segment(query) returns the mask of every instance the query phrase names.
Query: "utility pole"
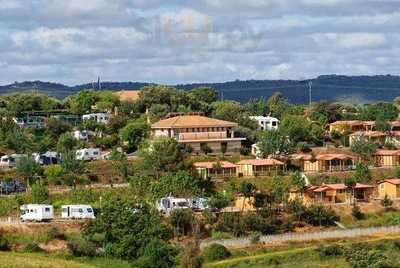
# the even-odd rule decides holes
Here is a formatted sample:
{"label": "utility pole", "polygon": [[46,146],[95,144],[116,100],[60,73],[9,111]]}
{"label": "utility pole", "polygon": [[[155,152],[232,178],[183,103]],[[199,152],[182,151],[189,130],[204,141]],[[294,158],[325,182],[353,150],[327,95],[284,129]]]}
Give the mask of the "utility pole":
{"label": "utility pole", "polygon": [[312,98],[312,81],[310,81],[308,82],[309,90],[309,106],[311,106]]}

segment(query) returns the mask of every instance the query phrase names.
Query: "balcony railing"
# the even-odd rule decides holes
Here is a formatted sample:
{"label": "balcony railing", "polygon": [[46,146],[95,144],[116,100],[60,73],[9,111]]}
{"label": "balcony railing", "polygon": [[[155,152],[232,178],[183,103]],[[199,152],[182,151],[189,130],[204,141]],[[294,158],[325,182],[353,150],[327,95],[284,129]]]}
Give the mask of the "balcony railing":
{"label": "balcony railing", "polygon": [[224,139],[228,138],[227,133],[228,132],[189,132],[185,133],[180,133],[175,137],[179,140],[198,140],[217,139]]}

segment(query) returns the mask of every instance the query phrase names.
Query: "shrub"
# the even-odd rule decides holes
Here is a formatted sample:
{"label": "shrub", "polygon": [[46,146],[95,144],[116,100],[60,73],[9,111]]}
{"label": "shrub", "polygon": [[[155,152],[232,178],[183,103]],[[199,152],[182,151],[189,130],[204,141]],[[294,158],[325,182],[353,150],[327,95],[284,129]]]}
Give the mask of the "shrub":
{"label": "shrub", "polygon": [[50,242],[52,240],[57,239],[61,240],[65,240],[66,238],[65,234],[56,227],[53,227],[49,229],[46,234],[46,242]]}
{"label": "shrub", "polygon": [[204,249],[202,256],[203,257],[205,261],[213,261],[222,260],[227,258],[231,256],[231,254],[229,250],[224,246],[219,244],[211,244],[210,246]]}
{"label": "shrub", "polygon": [[81,239],[79,240],[71,241],[67,243],[67,246],[68,248],[71,252],[73,256],[78,257],[85,257],[83,256],[90,257],[94,257],[96,254],[96,248],[94,244],[93,243],[83,239]]}
{"label": "shrub", "polygon": [[364,213],[362,213],[359,206],[355,205],[354,205],[352,209],[352,215],[355,219],[360,220],[364,219],[365,217]]}
{"label": "shrub", "polygon": [[341,246],[337,244],[333,244],[333,245],[322,246],[317,249],[317,251],[319,254],[321,258],[332,257],[340,256],[344,253],[342,248]]}
{"label": "shrub", "polygon": [[29,253],[39,252],[43,250],[38,246],[38,244],[34,242],[32,242],[27,244],[23,247],[23,251]]}
{"label": "shrub", "polygon": [[9,242],[4,236],[0,235],[0,251],[6,251],[10,250],[10,246]]}

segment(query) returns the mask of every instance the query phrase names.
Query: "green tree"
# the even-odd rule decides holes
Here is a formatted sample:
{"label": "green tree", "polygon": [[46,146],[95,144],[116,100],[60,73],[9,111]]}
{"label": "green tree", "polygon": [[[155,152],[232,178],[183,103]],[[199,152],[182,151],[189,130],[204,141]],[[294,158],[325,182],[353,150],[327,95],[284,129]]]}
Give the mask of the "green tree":
{"label": "green tree", "polygon": [[[135,200],[131,198],[110,197],[103,202],[102,213],[93,220],[84,225],[82,232],[83,238],[94,243],[99,247],[103,247],[107,255],[115,258],[119,258],[132,261],[140,259],[142,257],[151,258],[158,256],[146,253],[149,245],[154,245],[152,239],[159,239],[165,242],[172,238],[172,233],[163,220],[160,214],[153,210],[143,202],[139,200]],[[168,258],[173,258],[177,254],[169,254],[168,252]],[[157,266],[144,266],[147,267],[159,267]],[[160,247],[159,242],[156,247]]]}
{"label": "green tree", "polygon": [[49,194],[48,188],[39,181],[36,181],[32,186],[32,201],[33,203],[42,204],[48,202]]}
{"label": "green tree", "polygon": [[64,153],[65,152],[71,151],[75,149],[78,143],[77,141],[71,133],[65,133],[61,134],[58,140],[57,147],[58,152]]}
{"label": "green tree", "polygon": [[369,139],[364,136],[360,136],[360,137],[354,139],[351,145],[351,151],[361,156],[363,160],[370,161],[372,156],[376,151],[378,147],[376,143]]}
{"label": "green tree", "polygon": [[18,162],[17,160],[16,168],[17,174],[18,174],[24,178],[27,183],[27,184],[29,188],[30,181],[40,172],[41,168],[40,166],[35,160],[32,156],[25,156],[27,157],[22,157]]}
{"label": "green tree", "polygon": [[135,164],[135,169],[143,175],[149,175],[158,178],[164,173],[173,172],[180,170],[188,169],[190,166],[187,162],[185,158],[187,156],[188,152],[187,148],[183,145],[178,143],[175,139],[166,137],[158,137],[152,140],[141,144],[138,154],[140,158]]}
{"label": "green tree", "polygon": [[291,142],[295,143],[303,141],[308,141],[312,139],[312,137],[310,133],[311,125],[309,121],[302,116],[294,115],[288,115],[283,118],[280,125],[280,130],[283,135],[288,137],[289,138]]}
{"label": "green tree", "polygon": [[142,141],[148,136],[149,132],[149,126],[144,118],[139,118],[141,119],[136,119],[128,122],[126,126],[121,129],[120,128],[119,135],[121,139],[121,140],[126,141],[128,144],[128,150],[132,152],[132,151],[136,151],[140,142]]}
{"label": "green tree", "polygon": [[278,130],[272,130],[270,131],[264,131],[260,133],[259,138],[257,145],[264,157],[270,156],[273,157],[289,155],[293,152],[293,148],[292,144],[287,137],[286,137]]}
{"label": "green tree", "polygon": [[167,196],[171,194],[175,196],[185,196],[190,197],[201,193],[201,189],[199,180],[193,177],[186,171],[179,171],[176,173],[168,173],[161,177],[157,180],[152,183],[149,190],[152,195],[154,199]]}

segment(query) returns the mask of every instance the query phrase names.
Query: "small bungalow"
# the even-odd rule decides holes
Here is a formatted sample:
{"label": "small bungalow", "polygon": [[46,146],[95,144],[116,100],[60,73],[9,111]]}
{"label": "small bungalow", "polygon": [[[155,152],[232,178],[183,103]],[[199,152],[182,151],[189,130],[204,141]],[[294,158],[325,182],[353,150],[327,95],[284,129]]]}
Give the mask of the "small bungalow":
{"label": "small bungalow", "polygon": [[385,150],[381,149],[383,150],[377,150],[374,155],[374,163],[376,167],[392,167],[399,166],[400,164],[400,150]]}
{"label": "small bungalow", "polygon": [[382,181],[378,182],[378,197],[382,199],[387,195],[389,198],[394,199],[400,198],[400,179],[394,178],[392,179],[386,179]]}
{"label": "small bungalow", "polygon": [[284,163],[278,160],[270,158],[265,158],[267,159],[251,159],[243,160],[237,163],[237,169],[236,169],[238,177],[249,177],[256,176],[269,175],[273,173],[276,174],[279,170],[283,170],[284,166]]}
{"label": "small bungalow", "polygon": [[323,153],[321,154],[296,154],[291,157],[293,164],[297,166],[304,172],[327,172],[340,171],[353,170],[354,166],[355,157],[349,154],[343,153]]}
{"label": "small bungalow", "polygon": [[[348,192],[348,187],[342,183],[337,184],[323,184],[320,186],[311,186],[306,189],[302,192],[298,190],[291,190],[289,196],[289,200],[293,200],[299,198],[307,205],[314,203],[346,203],[351,201],[351,196]],[[370,199],[373,193],[374,186],[370,185],[363,184],[357,183],[353,188],[354,200],[361,202],[368,202]]]}
{"label": "small bungalow", "polygon": [[213,178],[217,178],[232,177],[236,175],[236,165],[227,161],[215,161],[213,162],[195,162],[193,165],[195,169],[198,176],[205,179],[210,177]]}

